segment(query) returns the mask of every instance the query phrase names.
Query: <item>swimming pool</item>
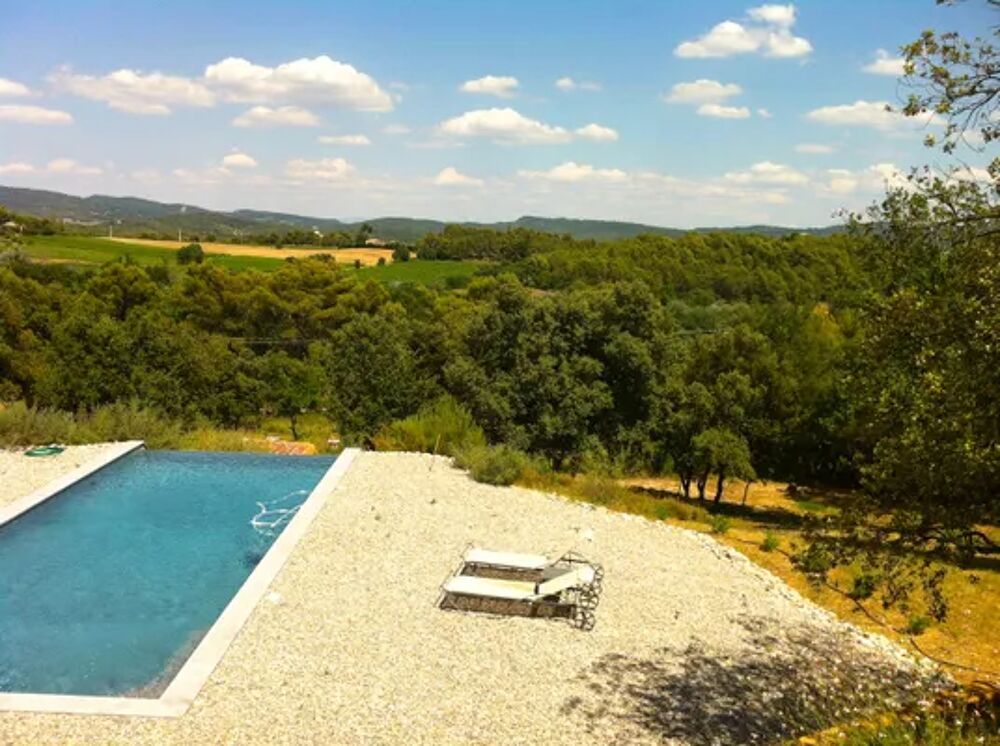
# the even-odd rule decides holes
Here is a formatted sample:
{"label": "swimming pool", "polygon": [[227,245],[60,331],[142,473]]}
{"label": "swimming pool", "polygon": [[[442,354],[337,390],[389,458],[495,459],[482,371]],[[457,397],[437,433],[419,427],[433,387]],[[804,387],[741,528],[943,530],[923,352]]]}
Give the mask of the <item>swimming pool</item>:
{"label": "swimming pool", "polygon": [[154,698],[160,694],[260,562],[314,488],[331,470],[334,458],[137,450],[92,474],[0,528],[0,692],[16,692]]}

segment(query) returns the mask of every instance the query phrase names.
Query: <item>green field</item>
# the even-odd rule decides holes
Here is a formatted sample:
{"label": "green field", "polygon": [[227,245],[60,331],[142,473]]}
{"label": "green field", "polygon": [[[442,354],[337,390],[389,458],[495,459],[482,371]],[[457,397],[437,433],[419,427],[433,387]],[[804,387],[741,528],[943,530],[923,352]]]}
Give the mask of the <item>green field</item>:
{"label": "green field", "polygon": [[[133,244],[96,237],[65,235],[33,236],[25,238],[25,253],[32,257],[43,260],[54,260],[76,266],[97,266],[128,256],[138,264],[175,266],[175,250],[144,245]],[[344,265],[346,269],[385,283],[412,282],[430,285],[442,284],[450,277],[471,277],[481,264],[474,262],[448,261],[423,262],[412,261],[356,269],[349,265]],[[206,254],[206,261],[236,271],[248,270],[271,271],[280,267],[285,259],[273,258]]]}

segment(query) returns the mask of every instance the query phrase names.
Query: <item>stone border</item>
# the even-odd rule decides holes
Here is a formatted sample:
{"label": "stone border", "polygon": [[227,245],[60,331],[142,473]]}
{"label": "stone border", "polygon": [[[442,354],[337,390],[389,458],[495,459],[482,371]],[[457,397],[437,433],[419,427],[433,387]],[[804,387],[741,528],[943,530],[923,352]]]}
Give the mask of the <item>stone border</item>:
{"label": "stone border", "polygon": [[46,485],[0,509],[0,526],[4,525],[97,471],[124,456],[144,447],[144,441],[135,440],[112,444],[107,452],[90,460]]}
{"label": "stone border", "polygon": [[[207,680],[316,516],[324,506],[327,498],[347,471],[359,451],[352,448],[344,450],[314,488],[291,521],[248,577],[159,698],[138,698],[19,693],[0,693],[0,711],[15,711],[79,714],[160,717],[177,717],[185,714]],[[42,497],[18,513],[23,512],[46,498]],[[48,496],[70,485],[64,483]],[[93,473],[99,466],[85,473]]]}

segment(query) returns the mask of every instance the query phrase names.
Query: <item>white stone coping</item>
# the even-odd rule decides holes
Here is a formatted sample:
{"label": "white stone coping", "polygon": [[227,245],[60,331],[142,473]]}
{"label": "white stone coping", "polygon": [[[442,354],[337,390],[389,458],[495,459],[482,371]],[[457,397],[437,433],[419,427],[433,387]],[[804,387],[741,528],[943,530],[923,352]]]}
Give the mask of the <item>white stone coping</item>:
{"label": "white stone coping", "polygon": [[[0,693],[0,711],[19,711],[80,714],[161,717],[178,717],[185,713],[306,531],[325,504],[327,498],[347,471],[359,451],[351,448],[344,450],[317,484],[289,523],[243,584],[159,698],[139,698],[20,693]],[[105,461],[100,466],[90,469],[76,479],[93,472],[110,461]],[[75,480],[71,480],[50,494],[66,488]],[[47,498],[42,497],[16,514]]]}
{"label": "white stone coping", "polygon": [[103,454],[93,458],[62,476],[57,478],[26,496],[0,508],[0,527],[9,522],[102,468],[124,456],[144,446],[144,441],[134,440],[112,444]]}

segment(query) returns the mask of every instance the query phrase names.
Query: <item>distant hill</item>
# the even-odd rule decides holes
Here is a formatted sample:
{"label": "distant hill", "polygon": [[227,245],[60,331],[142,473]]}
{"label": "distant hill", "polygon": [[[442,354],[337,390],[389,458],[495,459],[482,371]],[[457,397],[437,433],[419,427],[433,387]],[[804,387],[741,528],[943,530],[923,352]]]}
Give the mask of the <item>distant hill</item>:
{"label": "distant hill", "polygon": [[[80,197],[52,191],[0,186],[0,204],[15,212],[63,220],[75,225],[83,232],[104,233],[112,223],[117,235],[136,235],[146,232],[173,234],[180,230],[187,234],[214,234],[221,238],[257,233],[282,233],[290,229],[315,229],[323,232],[342,231],[355,232],[363,223],[277,212],[243,209],[230,212],[209,210],[188,204],[158,202],[139,198],[98,195]],[[514,221],[467,224],[500,230],[518,227],[559,234],[567,234],[579,239],[609,240],[633,237],[642,234],[679,236],[692,231],[630,222],[523,216]],[[402,217],[382,217],[364,221],[373,226],[375,235],[386,240],[413,242],[426,234],[442,230],[446,224],[442,221]],[[700,232],[736,232],[775,236],[797,233],[827,235],[843,230],[840,226],[801,229],[767,225],[694,229]]]}

